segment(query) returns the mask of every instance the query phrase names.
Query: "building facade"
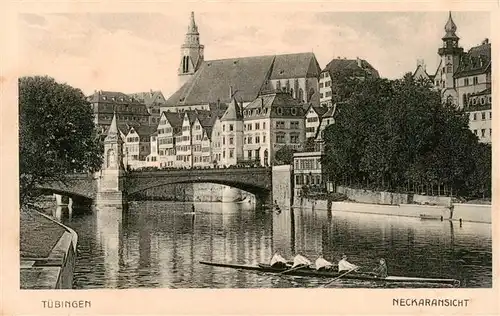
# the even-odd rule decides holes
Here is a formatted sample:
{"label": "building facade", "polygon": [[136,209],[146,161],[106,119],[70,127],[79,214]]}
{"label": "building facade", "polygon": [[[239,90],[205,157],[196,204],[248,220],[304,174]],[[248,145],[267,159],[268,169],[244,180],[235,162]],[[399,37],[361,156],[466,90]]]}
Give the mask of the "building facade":
{"label": "building facade", "polygon": [[424,68],[420,63],[412,76],[417,79],[426,78],[432,82],[436,90],[440,91],[441,95],[442,101],[454,104],[458,107],[465,110],[469,116],[469,127],[478,137],[479,141],[487,143],[492,143],[492,128],[491,124],[492,120],[491,83],[492,83],[491,72],[491,42],[486,38],[481,44],[471,48],[466,53],[459,43],[459,38],[456,33],[457,27],[450,12],[447,23],[444,26],[445,34],[442,38],[442,46],[437,50],[440,57],[440,62],[434,75],[428,75]]}

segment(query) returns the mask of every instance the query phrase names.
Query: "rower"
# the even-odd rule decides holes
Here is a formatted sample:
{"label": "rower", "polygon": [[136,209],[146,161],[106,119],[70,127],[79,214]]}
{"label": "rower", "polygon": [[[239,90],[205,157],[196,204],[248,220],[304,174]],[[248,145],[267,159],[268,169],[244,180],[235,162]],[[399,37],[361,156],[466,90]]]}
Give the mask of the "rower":
{"label": "rower", "polygon": [[384,279],[388,276],[387,267],[385,260],[386,259],[381,258],[379,262],[379,266],[378,267],[374,269],[374,272],[378,278],[382,278]]}
{"label": "rower", "polygon": [[333,264],[328,261],[324,259],[322,254],[320,254],[320,255],[316,261],[315,264],[316,270],[321,271],[325,271],[330,270],[333,268]]}
{"label": "rower", "polygon": [[274,268],[286,268],[287,266],[286,260],[277,252],[273,255],[273,256],[270,261],[270,266]]}
{"label": "rower", "polygon": [[299,254],[297,254],[294,258],[292,268],[307,267],[308,267],[312,264],[311,263],[308,259],[303,256]]}
{"label": "rower", "polygon": [[338,268],[339,272],[346,271],[355,270],[359,269],[359,267],[355,265],[348,262],[347,260],[347,256],[344,254],[338,264]]}

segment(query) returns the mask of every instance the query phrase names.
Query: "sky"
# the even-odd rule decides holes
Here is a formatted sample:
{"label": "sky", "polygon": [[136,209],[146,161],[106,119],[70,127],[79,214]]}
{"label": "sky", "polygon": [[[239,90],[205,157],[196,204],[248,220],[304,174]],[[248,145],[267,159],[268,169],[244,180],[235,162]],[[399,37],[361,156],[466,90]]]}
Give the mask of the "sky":
{"label": "sky", "polygon": [[[180,61],[180,47],[183,42],[189,21],[190,11],[177,11],[172,8],[169,12],[139,13],[20,14],[18,20],[18,44],[21,75],[47,75],[80,89],[87,95],[97,90],[117,91],[130,93],[153,90],[161,90],[167,98],[178,89],[177,71]],[[286,53],[313,52],[322,68],[333,58],[341,57],[365,59],[377,69],[382,77],[397,78],[416,68],[417,59],[425,59],[428,73],[433,74],[439,60],[437,50],[442,44],[441,38],[444,34],[444,26],[448,18],[448,12],[268,12],[264,11],[250,12],[229,12],[195,11],[195,19],[199,29],[201,42],[205,47],[205,60]],[[466,50],[490,37],[490,14],[486,12],[452,12],[461,46]]]}

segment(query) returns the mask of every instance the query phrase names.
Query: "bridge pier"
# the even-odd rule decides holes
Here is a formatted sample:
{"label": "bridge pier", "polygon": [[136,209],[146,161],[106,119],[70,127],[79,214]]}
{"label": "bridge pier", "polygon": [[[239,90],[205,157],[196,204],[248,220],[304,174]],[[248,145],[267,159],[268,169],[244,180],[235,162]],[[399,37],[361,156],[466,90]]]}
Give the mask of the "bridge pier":
{"label": "bridge pier", "polygon": [[72,205],[72,200],[70,197],[59,194],[55,194],[53,195],[56,201],[57,206],[67,206],[71,203]]}

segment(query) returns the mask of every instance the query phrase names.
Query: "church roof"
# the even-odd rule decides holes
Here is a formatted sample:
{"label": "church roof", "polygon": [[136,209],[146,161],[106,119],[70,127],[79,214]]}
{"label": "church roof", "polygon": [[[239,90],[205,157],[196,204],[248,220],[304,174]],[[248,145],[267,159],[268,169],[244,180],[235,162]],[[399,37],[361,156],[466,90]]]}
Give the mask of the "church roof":
{"label": "church roof", "polygon": [[290,54],[276,55],[273,66],[270,78],[271,80],[278,79],[305,78],[318,77],[321,72],[321,69],[313,53],[298,53],[294,54]]}
{"label": "church roof", "polygon": [[264,88],[267,80],[293,78],[315,77],[319,76],[320,68],[313,53],[300,53],[294,54],[246,57],[204,61],[192,77],[166,101],[167,106],[190,105],[208,104],[216,102],[229,103],[233,100],[230,91],[231,87],[238,102],[250,102],[255,99]]}

